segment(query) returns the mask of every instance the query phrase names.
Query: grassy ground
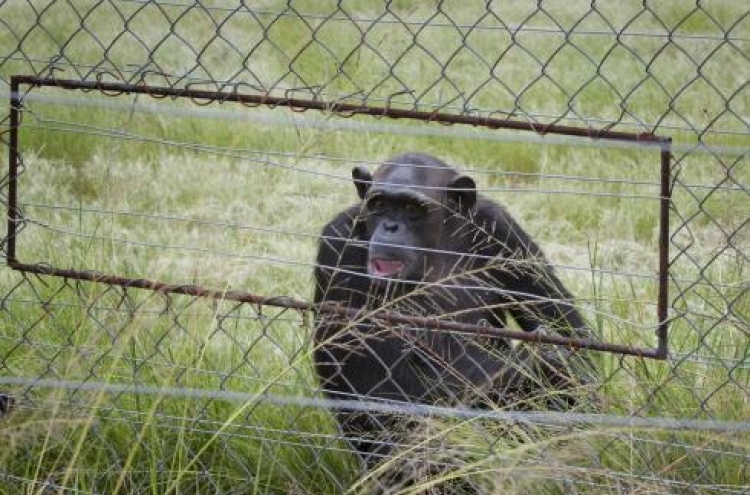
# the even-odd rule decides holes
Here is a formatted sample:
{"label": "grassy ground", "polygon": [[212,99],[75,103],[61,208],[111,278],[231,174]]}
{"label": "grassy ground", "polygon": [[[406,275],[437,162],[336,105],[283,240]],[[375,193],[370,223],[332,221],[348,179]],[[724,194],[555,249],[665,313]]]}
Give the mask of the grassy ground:
{"label": "grassy ground", "polygon": [[[283,110],[245,109],[128,97],[109,98],[36,88],[29,94],[21,137],[24,165],[19,191],[27,222],[17,241],[21,261],[310,300],[316,234],[329,217],[356,198],[348,170],[361,161],[376,163],[404,150],[432,153],[472,173],[484,193],[504,203],[543,247],[603,340],[651,347],[655,344],[659,161],[657,150],[592,147],[587,140],[529,141],[529,135],[500,132],[502,140],[488,139],[479,130],[449,130],[433,125],[294,113]],[[676,137],[679,175],[673,207],[671,361],[659,362],[602,354],[595,357],[602,374],[602,412],[624,415],[749,421],[748,392],[747,201],[748,167],[735,156],[688,151],[700,130],[713,126],[743,132],[741,88],[748,75],[739,49],[705,40],[665,46],[661,38],[629,37],[599,67],[601,78],[585,83],[608,46],[595,36],[578,34],[548,65],[547,78],[527,87],[540,73],[532,58],[548,59],[563,36],[524,32],[496,70],[498,80],[479,87],[488,66],[465,50],[456,55],[449,47],[464,44],[491,61],[511,35],[464,28],[465,39],[454,39],[456,28],[425,30],[380,24],[367,31],[368,45],[352,52],[363,32],[344,22],[319,24],[309,48],[310,31],[292,17],[281,17],[264,31],[243,15],[193,9],[146,6],[121,1],[81,16],[96,4],[52,3],[41,15],[21,0],[0,5],[0,17],[19,23],[0,32],[0,55],[14,53],[25,23],[38,16],[43,20],[21,43],[25,55],[49,59],[67,39],[65,56],[79,68],[97,63],[103,49],[126,24],[131,33],[106,54],[117,68],[139,62],[143,46],[158,47],[153,60],[170,73],[230,78],[244,65],[240,78],[253,85],[296,87],[323,84],[328,92],[349,94],[359,87],[374,87],[374,100],[409,87],[417,104],[461,104],[526,113],[596,117],[653,122],[665,115],[660,132]],[[5,269],[0,272],[0,376],[154,386],[153,393],[12,386],[21,399],[14,415],[0,422],[0,493],[54,493],[63,486],[71,493],[358,493],[369,486],[324,409],[252,400],[256,394],[315,396],[316,383],[310,365],[309,322],[304,315],[244,305],[22,275]],[[489,493],[740,493],[748,481],[748,435],[625,428],[534,428],[432,419],[419,423],[428,442],[415,448],[455,467],[454,476],[469,477]],[[684,35],[728,30],[741,15],[741,6],[727,1],[690,15],[691,3],[642,11],[639,3],[600,7],[603,18],[635,32],[661,29],[655,15]],[[439,16],[427,3],[391,2],[391,15],[414,22],[474,24],[482,5],[444,5]],[[529,24],[572,26],[589,4],[566,4],[566,8],[548,7]],[[508,25],[521,24],[536,7],[520,3],[494,9]],[[701,138],[713,146],[747,147],[747,135],[714,133]],[[190,391],[246,392],[242,400],[195,398]],[[345,2],[347,15],[379,16],[369,2]],[[416,36],[418,43],[384,81],[383,63],[394,60]],[[2,61],[2,74],[30,72],[30,64],[13,57]],[[272,39],[245,62],[232,46],[249,47],[264,35]],[[330,5],[293,2],[298,11],[330,11]],[[712,53],[700,79],[693,59],[701,52]],[[581,26],[601,29],[603,20],[592,14]],[[634,53],[651,63],[647,79]],[[420,457],[407,449],[395,464]],[[346,60],[344,73],[335,71],[332,60]],[[741,23],[731,33],[748,35]],[[171,22],[174,34],[161,43]],[[199,54],[188,46],[207,46]]]}

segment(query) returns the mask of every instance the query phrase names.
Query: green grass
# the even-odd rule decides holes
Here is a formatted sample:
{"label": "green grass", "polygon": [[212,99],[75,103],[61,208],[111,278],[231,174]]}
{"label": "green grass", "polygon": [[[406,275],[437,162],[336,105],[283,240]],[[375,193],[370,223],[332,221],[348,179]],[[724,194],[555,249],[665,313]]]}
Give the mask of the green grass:
{"label": "green grass", "polygon": [[[24,166],[18,189],[28,222],[17,240],[21,261],[268,295],[311,299],[315,236],[328,218],[356,199],[348,173],[357,160],[377,162],[402,151],[419,150],[467,168],[490,196],[504,203],[543,247],[603,340],[654,347],[656,281],[588,270],[654,274],[657,268],[659,202],[630,196],[658,196],[659,151],[587,146],[585,139],[559,144],[529,142],[526,135],[498,131],[505,141],[446,135],[436,125],[327,115],[213,105],[203,114],[193,102],[136,99],[155,107],[140,113],[129,95],[113,98],[34,88],[26,104],[21,138]],[[0,376],[154,386],[165,393],[141,394],[12,387],[21,400],[16,413],[0,421],[0,493],[46,493],[65,486],[72,493],[359,493],[369,486],[327,411],[309,407],[186,397],[171,392],[200,390],[311,396],[317,385],[312,371],[309,317],[288,311],[20,274],[4,268],[0,274]],[[690,146],[709,125],[738,134],[705,134],[701,140],[714,146],[747,147],[740,88],[748,76],[738,45],[699,40],[665,45],[661,38],[625,37],[598,68],[586,59],[601,59],[610,47],[592,34],[572,34],[567,48],[553,56],[564,36],[524,31],[493,73],[498,78],[481,87],[489,67],[469,52],[451,49],[463,44],[490,60],[512,40],[508,32],[485,29],[426,28],[388,24],[371,25],[361,46],[362,24],[314,21],[315,37],[293,17],[282,17],[264,30],[245,15],[203,9],[106,2],[81,19],[98,2],[52,3],[21,43],[19,39],[37,15],[25,0],[0,4],[0,19],[14,19],[13,29],[0,30],[0,66],[1,75],[34,72],[50,59],[68,39],[62,64],[96,65],[125,24],[113,5],[127,18],[130,32],[107,52],[108,64],[121,68],[143,63],[144,45],[158,47],[152,59],[163,71],[203,78],[238,78],[250,85],[283,88],[322,85],[328,94],[348,94],[371,87],[373,102],[404,89],[415,90],[394,100],[397,105],[469,105],[482,111],[513,110],[520,119],[527,113],[619,119],[621,111],[649,123],[665,116],[657,132],[673,136],[678,146]],[[680,172],[672,213],[673,312],[668,363],[598,353],[594,358],[602,376],[600,412],[623,415],[749,421],[748,322],[746,196],[742,191],[686,188],[685,184],[747,187],[750,175],[745,158],[679,151],[675,155]],[[402,453],[384,471],[428,453],[458,467],[442,476],[468,478],[488,493],[611,493],[740,492],[747,483],[748,435],[597,427],[560,429],[429,418],[417,426],[426,442]],[[694,2],[600,5],[578,28],[603,29],[602,16],[619,29],[638,14],[629,31],[663,30],[653,13],[678,34],[717,33],[741,17],[741,5],[725,1],[694,11]],[[439,15],[431,3],[391,2],[390,12],[407,21],[494,26],[480,2],[443,3]],[[588,9],[588,3],[545,4],[545,11],[528,20],[535,2],[492,6],[505,23],[571,27]],[[372,19],[381,13],[371,2],[344,2],[348,14]],[[330,12],[336,2],[293,2],[298,12]],[[248,62],[233,47],[251,47],[265,35],[275,43],[260,45]],[[547,61],[547,78],[527,87],[540,74],[533,57]],[[91,134],[91,128],[128,133],[129,139]],[[715,87],[700,79],[686,86],[699,73],[692,56]],[[730,35],[747,38],[746,23],[735,26]],[[633,52],[652,62],[647,76]],[[279,10],[285,3],[265,2],[267,11]],[[61,77],[87,76],[68,67]],[[317,117],[338,126],[308,125]],[[570,180],[564,177],[600,178],[611,182]],[[416,35],[417,46],[399,59]],[[200,56],[188,46],[206,46]],[[362,123],[354,132],[340,126]],[[419,490],[433,482],[426,474]]]}

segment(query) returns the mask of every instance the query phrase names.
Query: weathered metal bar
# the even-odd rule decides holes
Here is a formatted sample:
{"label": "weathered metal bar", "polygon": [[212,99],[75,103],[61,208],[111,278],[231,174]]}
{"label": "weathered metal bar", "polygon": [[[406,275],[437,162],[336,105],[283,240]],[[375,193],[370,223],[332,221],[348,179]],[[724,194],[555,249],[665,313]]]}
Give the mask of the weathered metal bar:
{"label": "weathered metal bar", "polygon": [[656,358],[661,359],[666,359],[668,355],[668,309],[669,305],[668,296],[669,246],[669,212],[671,204],[671,187],[670,182],[671,172],[670,168],[671,164],[671,139],[668,139],[661,152],[661,186],[660,209],[659,250],[659,277],[657,311],[657,345]]}
{"label": "weathered metal bar", "polygon": [[273,96],[266,94],[245,94],[234,91],[228,92],[202,90],[99,81],[86,81],[18,75],[11,78],[16,82],[35,86],[48,86],[70,89],[105,91],[124,94],[142,94],[161,97],[183,97],[220,102],[234,102],[247,104],[327,111],[351,115],[365,115],[398,119],[401,118],[449,124],[460,124],[498,129],[506,129],[530,131],[540,134],[558,134],[610,140],[639,142],[661,146],[667,140],[651,133],[631,133],[601,129],[584,128],[554,124],[538,124],[519,120],[482,117],[394,108],[387,106],[382,107],[334,101],[311,100]]}
{"label": "weathered metal bar", "polygon": [[314,311],[324,314],[331,314],[355,321],[365,319],[391,325],[408,325],[431,330],[465,333],[488,338],[509,338],[530,342],[554,344],[574,348],[598,350],[643,357],[656,358],[655,349],[643,349],[617,344],[566,337],[559,335],[527,332],[498,327],[469,324],[440,319],[435,317],[414,317],[392,312],[354,309],[334,304],[325,304],[319,305],[286,297],[268,297],[241,291],[222,291],[208,289],[193,285],[174,285],[146,279],[135,279],[111,275],[93,271],[82,271],[61,269],[39,264],[28,264],[15,262],[9,264],[13,269],[29,273],[57,276],[68,279],[81,280],[120,286],[128,288],[139,288],[161,293],[168,293],[235,301],[273,307],[286,308],[302,311]]}
{"label": "weathered metal bar", "polygon": [[6,251],[7,260],[9,264],[16,260],[16,249],[17,223],[20,216],[18,210],[17,197],[19,150],[19,140],[20,110],[21,102],[19,92],[19,81],[15,78],[11,78],[10,93],[11,91],[9,118],[10,129],[9,142],[8,207]]}

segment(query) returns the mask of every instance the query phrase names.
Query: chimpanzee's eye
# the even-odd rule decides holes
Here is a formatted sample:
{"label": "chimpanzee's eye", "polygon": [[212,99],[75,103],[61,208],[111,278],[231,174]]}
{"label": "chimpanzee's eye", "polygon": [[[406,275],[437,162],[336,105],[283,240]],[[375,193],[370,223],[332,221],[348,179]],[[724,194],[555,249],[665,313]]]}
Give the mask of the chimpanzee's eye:
{"label": "chimpanzee's eye", "polygon": [[421,215],[424,211],[421,205],[414,203],[406,203],[404,207],[407,214],[413,216]]}
{"label": "chimpanzee's eye", "polygon": [[368,210],[373,212],[377,212],[381,211],[385,209],[386,203],[384,199],[380,197],[375,197],[367,202],[367,206]]}

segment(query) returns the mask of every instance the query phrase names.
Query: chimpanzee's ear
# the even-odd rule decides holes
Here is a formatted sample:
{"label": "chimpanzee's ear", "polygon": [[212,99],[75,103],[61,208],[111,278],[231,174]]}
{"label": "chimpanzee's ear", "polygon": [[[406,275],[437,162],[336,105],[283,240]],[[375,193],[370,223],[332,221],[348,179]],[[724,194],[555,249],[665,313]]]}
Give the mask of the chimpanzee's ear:
{"label": "chimpanzee's ear", "polygon": [[370,172],[366,168],[361,166],[357,166],[352,169],[352,176],[360,199],[364,199],[371,185],[372,181],[372,176]]}
{"label": "chimpanzee's ear", "polygon": [[464,175],[460,175],[447,184],[447,194],[449,202],[452,202],[458,211],[464,211],[470,209],[475,205],[477,196],[476,189],[476,185],[474,181],[471,177]]}

